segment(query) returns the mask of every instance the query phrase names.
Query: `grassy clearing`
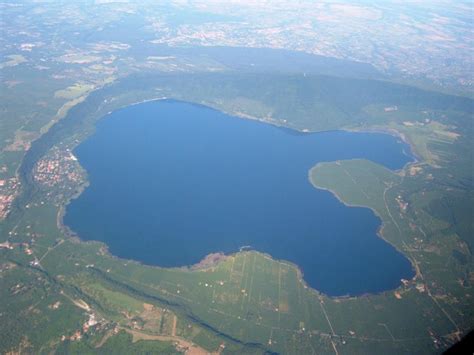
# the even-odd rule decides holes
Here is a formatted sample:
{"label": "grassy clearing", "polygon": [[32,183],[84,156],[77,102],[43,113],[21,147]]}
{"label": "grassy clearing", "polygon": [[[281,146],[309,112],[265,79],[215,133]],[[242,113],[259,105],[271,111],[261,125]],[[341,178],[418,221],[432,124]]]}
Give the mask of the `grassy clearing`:
{"label": "grassy clearing", "polygon": [[1,63],[0,64],[0,69],[2,69],[8,67],[12,67],[18,65],[27,61],[27,60],[24,56],[16,54],[12,55],[8,55],[7,57],[9,59],[5,61]]}
{"label": "grassy clearing", "polygon": [[69,100],[75,99],[94,89],[94,85],[79,82],[62,90],[59,90],[54,93],[54,97],[57,98],[61,98]]}

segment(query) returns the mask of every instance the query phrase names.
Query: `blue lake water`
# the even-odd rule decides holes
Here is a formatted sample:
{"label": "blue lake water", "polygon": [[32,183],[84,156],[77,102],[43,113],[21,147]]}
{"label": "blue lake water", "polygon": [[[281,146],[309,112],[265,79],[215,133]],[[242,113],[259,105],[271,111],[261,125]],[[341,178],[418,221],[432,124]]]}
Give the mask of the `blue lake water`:
{"label": "blue lake water", "polygon": [[206,107],[175,101],[158,101],[131,106],[114,112],[97,123],[97,132],[75,148],[75,153],[89,174],[90,186],[67,207],[64,222],[83,239],[104,241],[112,254],[147,264],[170,267],[194,264],[211,252],[233,253],[245,246],[297,264],[303,271],[305,281],[314,288],[330,295],[354,295],[391,289],[400,285],[400,279],[413,277],[413,271],[409,261],[376,234],[381,222],[370,209],[348,207],[339,202],[331,193],[313,188],[308,179],[308,170],[318,162],[357,158],[365,158],[397,170],[412,159],[403,152],[410,149],[394,137],[382,134],[337,131],[313,134],[304,134],[254,121],[236,118]]}

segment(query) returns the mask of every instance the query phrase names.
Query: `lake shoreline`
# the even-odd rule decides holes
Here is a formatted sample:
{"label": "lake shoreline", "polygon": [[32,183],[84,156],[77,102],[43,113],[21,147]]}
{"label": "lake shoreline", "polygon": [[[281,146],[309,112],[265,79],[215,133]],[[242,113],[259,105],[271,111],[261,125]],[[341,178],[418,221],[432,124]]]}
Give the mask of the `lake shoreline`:
{"label": "lake shoreline", "polygon": [[[274,131],[269,128],[275,125],[269,125],[263,120],[258,120],[258,122],[265,124],[256,126],[246,124],[245,122],[251,120],[247,118],[243,120],[239,117],[229,115],[216,109],[201,105],[202,104],[189,103],[177,100],[167,100],[162,96],[158,98],[154,98],[146,100],[142,100],[131,105],[119,109],[114,111],[117,114],[126,116],[130,112],[136,108],[141,112],[140,110],[146,110],[146,107],[180,107],[184,105],[183,107],[188,107],[187,110],[192,110],[188,112],[200,112],[201,108],[205,108],[202,114],[214,116],[219,118],[212,122],[225,127],[230,124],[232,128],[235,124],[236,127],[244,127],[238,129],[257,129],[258,132],[265,132],[269,130],[275,134],[280,137],[287,137],[287,139],[292,142],[299,139],[298,136],[289,135],[288,137],[284,131]],[[301,132],[305,137],[312,136],[314,138],[306,138],[306,142],[317,142],[317,144],[325,144],[324,141],[335,135],[334,137],[340,137],[337,139],[348,139],[349,136],[343,134],[344,130],[337,131],[321,132]],[[209,250],[204,253],[200,260],[196,262],[191,264],[192,265],[198,264],[203,261],[203,257],[211,255],[215,252],[219,250],[228,250],[225,254],[229,254],[228,246],[223,248],[216,244],[216,248],[214,250]],[[67,204],[61,214],[60,218],[62,219],[61,223],[63,231],[67,229],[65,228],[76,230],[77,227],[69,227],[70,223],[67,223],[64,219],[66,208],[69,208],[70,204]],[[106,120],[98,119],[101,123],[102,127],[109,127],[108,130],[112,127],[117,127],[114,129],[120,129],[115,125],[120,125],[120,121],[117,121],[118,118],[114,118],[115,120],[112,124]],[[256,244],[255,249],[273,256],[274,257],[279,260],[289,260],[284,257],[276,255],[270,250],[263,249]],[[161,261],[162,265],[157,264],[157,263],[139,259],[138,262],[148,265],[157,265],[161,267],[176,267],[165,262]],[[88,235],[90,239],[88,240],[101,240],[94,237],[93,238],[93,234],[84,232],[79,230],[75,235],[80,238],[81,235]],[[81,193],[87,185],[84,185],[81,191],[70,199],[70,203],[74,204],[78,199],[81,200]],[[118,253],[117,254],[120,258],[127,259],[135,259],[137,258],[125,255],[120,252],[115,251],[112,254]],[[200,121],[191,120],[186,124],[194,123],[192,124],[197,125],[194,129],[202,129]],[[87,164],[85,166],[83,160],[80,155],[76,153],[82,166],[90,173]],[[148,104],[154,101],[159,101],[164,102],[164,104],[156,103],[158,105],[166,105],[164,106],[156,106],[153,102],[152,106]],[[359,134],[365,134],[357,132],[357,135],[350,139],[365,139],[363,136],[359,136]],[[376,236],[380,237],[380,228],[381,227],[377,226]],[[307,272],[304,274],[302,273],[302,277],[304,277],[303,275],[307,275],[308,270],[308,266],[300,268],[301,270],[305,269]],[[183,125],[180,123],[176,123],[175,119],[166,124],[172,124]],[[317,286],[310,286],[313,288],[319,290],[324,293],[324,289],[325,288],[321,289]],[[353,295],[355,296],[359,295],[359,292],[354,291],[354,293],[348,292],[349,295]],[[372,131],[368,137],[374,137],[370,139],[378,139],[379,142],[381,138],[376,138],[376,136],[372,136]],[[161,124],[161,120],[157,121],[152,119],[153,124]],[[313,158],[312,154],[308,156],[310,160],[318,159],[317,156]],[[95,135],[99,134],[98,132],[106,128],[97,128]],[[122,153],[118,153],[113,149],[113,154],[122,156]],[[101,158],[104,163],[110,160],[109,158]],[[231,120],[222,120],[222,117],[228,117],[233,119]],[[362,292],[363,294],[376,292],[378,291],[368,291],[366,292]],[[88,137],[89,141],[93,136],[96,140],[98,138],[93,135]],[[114,113],[110,113],[105,116],[110,117]],[[110,248],[109,244],[104,240],[105,244]],[[181,128],[179,128],[180,134],[183,134]],[[351,134],[356,132],[346,132],[347,134]],[[244,232],[239,235],[246,235],[246,233]],[[381,238],[385,244],[386,243],[385,239]],[[298,264],[298,262],[290,261],[295,264]],[[129,134],[129,128],[127,128],[127,134]],[[183,261],[183,265],[189,264]],[[140,104],[147,105],[149,106],[140,106]],[[394,149],[399,146],[393,145]],[[94,152],[99,152],[96,148]],[[380,222],[380,218],[375,217]],[[257,142],[260,144],[260,138]],[[299,171],[299,169],[295,170],[289,169],[295,171]],[[134,127],[137,123],[133,123]],[[165,149],[165,151],[169,151],[169,149]],[[292,184],[289,186],[297,186]],[[322,238],[325,233],[323,231]],[[382,290],[379,292],[383,292],[386,290]],[[272,146],[272,144],[268,145],[266,146]],[[253,245],[252,241],[249,243]],[[84,144],[83,141],[80,145]],[[378,226],[381,223],[377,223]],[[391,244],[386,244],[391,246],[392,248]],[[169,257],[172,257],[172,253]],[[185,268],[190,266],[184,266]],[[333,294],[331,291],[329,294]],[[343,212],[346,213],[351,213],[349,212]],[[138,114],[133,114],[136,116]],[[299,186],[301,184],[296,184]],[[230,252],[231,254],[235,252]],[[366,236],[369,238],[369,235]],[[136,122],[135,120],[132,122]],[[304,143],[309,144],[311,143]]]}
{"label": "lake shoreline", "polygon": [[[343,200],[338,194],[335,190],[321,186],[316,183],[311,179],[311,175],[313,171],[319,168],[324,164],[327,164],[327,162],[323,162],[317,164],[308,171],[308,179],[311,184],[316,188],[330,193],[341,203],[346,206],[350,208],[366,208],[372,211],[377,217],[380,221],[380,225],[377,231],[377,234],[380,238],[393,247],[400,253],[403,255],[405,255],[404,251],[399,248],[384,237],[383,232],[384,226],[386,222],[384,220],[377,210],[372,207],[366,205],[358,204],[353,204]],[[411,280],[415,280],[419,276],[417,273],[417,269],[413,260],[407,256],[406,256],[412,265],[412,268],[415,272]],[[405,167],[400,171],[404,171],[411,163],[407,163]],[[339,161],[334,161],[330,163],[336,163]]]}

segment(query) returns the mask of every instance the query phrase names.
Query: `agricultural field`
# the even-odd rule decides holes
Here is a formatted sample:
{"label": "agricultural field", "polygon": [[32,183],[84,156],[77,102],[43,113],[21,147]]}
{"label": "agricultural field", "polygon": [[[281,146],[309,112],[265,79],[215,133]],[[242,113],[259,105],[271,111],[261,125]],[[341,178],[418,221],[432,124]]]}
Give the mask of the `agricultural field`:
{"label": "agricultural field", "polygon": [[[193,345],[211,351],[245,348],[254,352],[271,351],[293,353],[347,351],[371,349],[375,346],[395,352],[431,352],[445,347],[460,337],[471,326],[469,313],[472,276],[469,246],[470,234],[457,233],[449,222],[430,213],[440,197],[446,199],[446,194],[426,185],[434,183],[432,175],[442,176],[442,160],[430,163],[421,159],[395,172],[368,161],[361,160],[332,162],[319,165],[308,171],[308,177],[315,187],[332,191],[344,204],[371,208],[383,222],[380,235],[408,257],[416,269],[416,278],[404,281],[403,287],[383,294],[348,298],[330,298],[308,287],[296,266],[253,251],[220,257],[213,263],[202,268],[162,269],[115,258],[108,253],[105,245],[92,242],[85,243],[68,235],[59,222],[64,201],[81,191],[84,180],[67,180],[59,178],[63,185],[46,185],[37,182],[35,168],[38,156],[49,161],[68,158],[58,153],[69,151],[92,130],[95,121],[110,110],[158,94],[190,101],[202,102],[193,89],[198,81],[194,75],[188,79],[189,89],[180,85],[179,92],[173,85],[180,77],[165,76],[152,79],[148,76],[139,83],[138,76],[132,80],[141,90],[130,91],[130,83],[125,81],[92,95],[65,118],[63,125],[53,129],[29,151],[23,164],[24,182],[29,186],[18,199],[18,210],[14,210],[4,225],[9,232],[7,239],[14,249],[3,249],[2,257],[19,270],[25,266],[32,272],[39,272],[58,283],[58,287],[73,290],[62,302],[77,308],[83,319],[76,321],[79,325],[92,314],[103,322],[104,329],[91,327],[98,335],[89,343],[97,345],[110,329],[121,334],[123,330],[136,337],[140,334],[176,342],[191,341]],[[63,336],[72,337],[78,329],[71,328],[68,334],[51,334],[50,345],[53,349]],[[223,110],[231,111],[233,106],[227,106],[226,91],[220,90],[221,96],[214,99]],[[237,84],[227,89],[231,92],[246,92],[245,81],[235,79]],[[303,123],[288,121],[304,130],[313,112],[299,118]],[[200,86],[203,97],[212,97],[205,86]],[[254,105],[241,107],[254,115]],[[94,105],[105,101],[111,102],[97,110]],[[459,192],[453,189],[451,199],[461,198]],[[73,171],[80,169],[73,160],[69,160]],[[456,140],[441,148],[456,148]],[[260,100],[277,112],[279,107]],[[216,76],[210,76],[207,82],[217,82]],[[266,81],[266,75],[261,75],[262,88]],[[319,80],[330,79],[314,77],[313,86]],[[292,103],[303,98],[289,97]],[[353,122],[348,122],[349,129],[355,129]],[[28,335],[31,347],[37,346]],[[231,77],[227,76],[226,83],[232,83]],[[294,85],[307,85],[305,81]]]}
{"label": "agricultural field", "polygon": [[[450,8],[443,19],[443,1],[430,13],[421,4],[400,20],[396,15],[401,4],[338,7],[322,1],[316,23],[295,22],[296,11],[283,21],[288,8],[278,0],[270,10],[261,8],[251,13],[230,3],[223,7],[197,1],[186,12],[181,5],[159,6],[147,13],[137,2],[86,1],[85,5],[18,1],[0,3],[2,34],[0,41],[0,329],[0,353],[210,353],[214,354],[313,353],[442,353],[474,328],[474,259],[473,124],[472,75],[466,72],[470,49],[463,1]],[[378,235],[410,260],[416,276],[390,291],[353,297],[330,297],[308,286],[298,266],[255,250],[242,250],[229,255],[214,253],[198,264],[174,268],[152,267],[113,256],[104,243],[83,241],[62,223],[66,206],[89,186],[88,174],[74,155],[74,149],[94,132],[96,123],[110,112],[137,103],[168,98],[203,105],[243,119],[250,119],[302,133],[336,130],[388,133],[407,143],[415,160],[396,172],[368,160],[345,160],[324,162],[309,169],[307,178],[314,188],[327,190],[346,206],[368,208],[381,220]],[[341,23],[344,13],[357,23],[353,37],[341,41]],[[316,47],[310,39],[327,23],[338,23],[340,30],[330,34],[323,31]],[[374,42],[358,41],[368,19]],[[401,25],[407,33],[388,39],[382,33]],[[424,38],[424,47],[413,52],[411,45]],[[248,31],[241,29],[256,21],[261,23]],[[280,29],[292,25],[292,34]],[[409,37],[406,47],[398,48]],[[426,50],[435,55],[423,56]]]}

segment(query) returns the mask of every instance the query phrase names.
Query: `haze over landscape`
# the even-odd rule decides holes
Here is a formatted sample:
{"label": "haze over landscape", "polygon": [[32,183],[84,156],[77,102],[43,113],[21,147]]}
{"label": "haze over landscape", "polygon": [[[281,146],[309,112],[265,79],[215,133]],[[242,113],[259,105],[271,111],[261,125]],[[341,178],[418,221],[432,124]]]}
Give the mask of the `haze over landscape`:
{"label": "haze over landscape", "polygon": [[245,1],[183,1],[86,0],[74,2],[21,0],[0,2],[0,353],[117,354],[347,354],[437,354],[461,346],[468,352],[474,324],[474,248],[473,5],[471,1]]}

